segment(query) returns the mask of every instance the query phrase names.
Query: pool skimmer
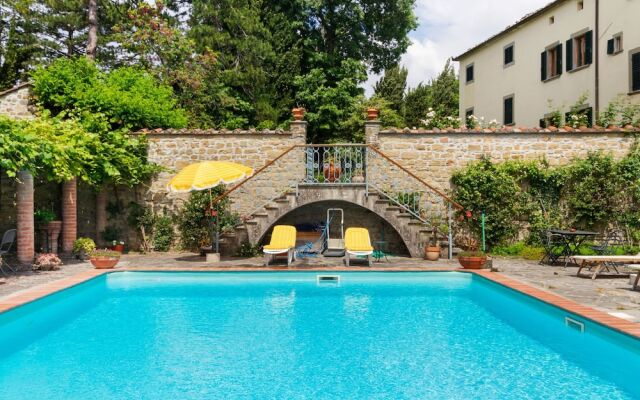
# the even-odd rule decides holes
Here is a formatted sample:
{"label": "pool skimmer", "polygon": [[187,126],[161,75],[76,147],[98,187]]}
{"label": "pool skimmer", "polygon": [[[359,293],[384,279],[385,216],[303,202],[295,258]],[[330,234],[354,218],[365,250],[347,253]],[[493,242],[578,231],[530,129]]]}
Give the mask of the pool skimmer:
{"label": "pool skimmer", "polygon": [[339,285],[340,283],[340,275],[317,275],[316,278],[316,282],[318,285],[323,284],[328,284]]}
{"label": "pool skimmer", "polygon": [[569,317],[565,317],[565,322],[566,326],[579,331],[579,332],[584,333],[585,329],[585,325],[581,322]]}

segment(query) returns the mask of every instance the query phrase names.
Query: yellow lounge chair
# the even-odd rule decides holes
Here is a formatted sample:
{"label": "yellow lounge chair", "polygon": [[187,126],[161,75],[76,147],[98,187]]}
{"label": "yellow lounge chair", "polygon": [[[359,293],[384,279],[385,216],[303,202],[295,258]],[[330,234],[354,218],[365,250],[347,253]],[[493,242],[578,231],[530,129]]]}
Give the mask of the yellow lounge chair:
{"label": "yellow lounge chair", "polygon": [[271,237],[270,244],[266,245],[263,249],[265,256],[265,266],[268,266],[270,261],[277,255],[286,254],[287,256],[287,267],[295,260],[295,252],[294,254],[297,233],[296,228],[292,226],[278,225],[274,227]]}
{"label": "yellow lounge chair", "polygon": [[350,256],[367,256],[367,265],[371,266],[371,256],[374,250],[371,244],[368,230],[364,228],[348,228],[345,233],[346,266],[350,266]]}

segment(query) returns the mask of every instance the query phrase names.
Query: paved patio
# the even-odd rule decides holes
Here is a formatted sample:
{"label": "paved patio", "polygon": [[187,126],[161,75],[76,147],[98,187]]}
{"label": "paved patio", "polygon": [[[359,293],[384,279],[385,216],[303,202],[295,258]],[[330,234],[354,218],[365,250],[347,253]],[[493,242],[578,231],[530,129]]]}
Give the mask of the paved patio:
{"label": "paved patio", "polygon": [[[507,276],[535,287],[546,290],[579,303],[634,322],[640,322],[640,291],[633,291],[627,278],[600,278],[594,281],[590,279],[576,277],[577,267],[555,267],[539,265],[537,262],[518,259],[498,258],[493,261],[494,269]],[[211,269],[212,265],[205,262],[204,258],[192,253],[159,253],[147,255],[133,253],[122,256],[119,268],[138,269],[187,269],[192,270]],[[41,272],[24,272],[7,278],[5,283],[0,285],[0,298],[19,291],[45,283],[65,278],[93,268],[89,262],[69,261],[59,271]],[[431,270],[454,269],[459,267],[457,261],[442,260],[435,262],[399,257],[389,257],[388,261],[374,263],[373,268],[387,270]],[[342,258],[332,258],[316,257],[296,261],[294,268],[311,270],[320,269],[345,270]],[[264,268],[262,256],[253,258],[236,258],[224,259],[214,269]],[[351,267],[358,269],[367,269],[365,265],[354,262]],[[288,268],[280,263],[269,268],[280,270]]]}

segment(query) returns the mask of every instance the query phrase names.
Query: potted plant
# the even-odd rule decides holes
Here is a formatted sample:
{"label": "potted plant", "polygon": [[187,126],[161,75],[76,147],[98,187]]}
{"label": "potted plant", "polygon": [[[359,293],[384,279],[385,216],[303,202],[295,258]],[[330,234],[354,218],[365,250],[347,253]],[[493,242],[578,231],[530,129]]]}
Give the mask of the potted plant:
{"label": "potted plant", "polygon": [[73,252],[76,257],[81,260],[85,261],[89,259],[89,255],[92,251],[96,249],[95,243],[92,239],[88,238],[82,238],[82,237],[75,240],[73,244]]}
{"label": "potted plant", "polygon": [[124,241],[121,240],[121,230],[113,225],[108,225],[105,229],[101,234],[104,241],[111,244],[111,250],[123,252],[124,250]]}
{"label": "potted plant", "polygon": [[119,261],[121,253],[116,251],[104,249],[105,250],[95,250],[90,253],[90,261],[93,266],[97,269],[110,269],[115,267]]}
{"label": "potted plant", "polygon": [[295,121],[302,121],[304,116],[305,110],[305,109],[301,107],[297,107],[292,110],[293,117]]}
{"label": "potted plant", "polygon": [[479,242],[470,232],[462,233],[461,240],[461,244],[466,250],[458,255],[458,260],[461,266],[465,269],[482,269],[487,262],[487,254],[478,250]]}
{"label": "potted plant", "polygon": [[325,164],[324,165],[323,170],[323,174],[326,182],[335,182],[339,180],[341,175],[341,167],[335,165],[333,160]]}
{"label": "potted plant", "polygon": [[58,240],[62,226],[62,221],[56,219],[56,215],[53,211],[46,209],[39,209],[34,212],[34,219],[36,224],[36,228],[40,233],[40,244],[43,249],[52,253],[57,253],[58,245]]}
{"label": "potted plant", "polygon": [[351,183],[364,183],[365,181],[364,173],[363,170],[358,168],[354,170],[351,181],[353,182]]}
{"label": "potted plant", "polygon": [[429,242],[425,247],[425,259],[431,261],[438,261],[440,257],[440,253],[441,249],[438,239],[438,227],[436,223],[433,228],[433,234]]}
{"label": "potted plant", "polygon": [[370,120],[377,120],[379,114],[379,110],[375,108],[368,108],[367,111],[367,119]]}
{"label": "potted plant", "polygon": [[122,253],[124,252],[124,247],[125,243],[124,241],[114,240],[112,243],[111,250]]}
{"label": "potted plant", "polygon": [[62,265],[62,261],[60,259],[56,254],[50,253],[42,253],[37,255],[33,264],[33,270],[46,271],[57,270]]}

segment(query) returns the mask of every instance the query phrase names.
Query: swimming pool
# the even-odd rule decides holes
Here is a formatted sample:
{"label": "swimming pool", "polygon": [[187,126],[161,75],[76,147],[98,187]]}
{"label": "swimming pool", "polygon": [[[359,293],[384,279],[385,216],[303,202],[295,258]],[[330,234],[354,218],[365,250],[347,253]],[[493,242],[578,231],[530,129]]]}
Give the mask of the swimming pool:
{"label": "swimming pool", "polygon": [[[0,315],[0,399],[201,399],[208,398],[241,399],[527,399],[627,399],[640,398],[640,341],[577,317],[472,274],[454,272],[434,273],[315,272],[209,273],[118,272],[106,275]],[[318,281],[318,275],[339,276],[340,281]]]}

